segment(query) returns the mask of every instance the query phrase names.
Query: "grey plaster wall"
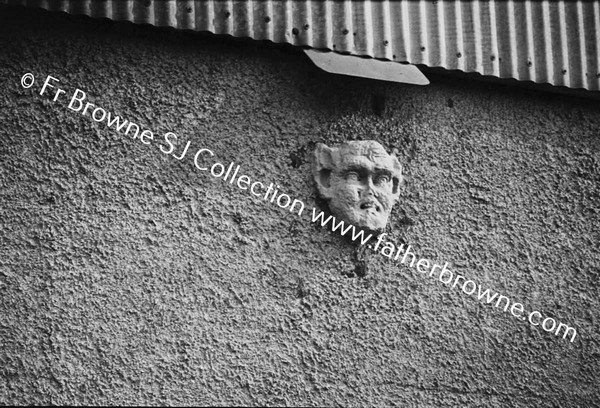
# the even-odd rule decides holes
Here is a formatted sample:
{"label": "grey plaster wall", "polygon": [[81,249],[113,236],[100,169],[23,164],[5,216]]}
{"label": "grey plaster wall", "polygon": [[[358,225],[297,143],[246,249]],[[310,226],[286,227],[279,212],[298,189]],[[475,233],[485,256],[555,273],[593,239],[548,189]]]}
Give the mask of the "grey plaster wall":
{"label": "grey plaster wall", "polygon": [[[600,398],[599,204],[600,118],[598,102],[476,82],[432,77],[432,85],[424,88],[330,75],[320,71],[296,50],[21,9],[1,7],[0,22],[0,403],[5,404],[294,405],[359,406],[598,406]],[[354,246],[324,229],[195,169],[191,161],[179,161],[77,114],[18,82],[25,72],[59,78],[63,88],[86,90],[89,100],[159,133],[171,130],[215,152],[217,161],[235,161],[255,180],[278,183],[282,190],[311,206],[316,204],[308,159],[315,142],[334,144],[346,139],[374,139],[399,152],[408,178],[388,232],[394,241],[410,243],[419,255],[441,262],[449,261],[458,272],[579,330],[572,344],[373,253],[361,259]]]}

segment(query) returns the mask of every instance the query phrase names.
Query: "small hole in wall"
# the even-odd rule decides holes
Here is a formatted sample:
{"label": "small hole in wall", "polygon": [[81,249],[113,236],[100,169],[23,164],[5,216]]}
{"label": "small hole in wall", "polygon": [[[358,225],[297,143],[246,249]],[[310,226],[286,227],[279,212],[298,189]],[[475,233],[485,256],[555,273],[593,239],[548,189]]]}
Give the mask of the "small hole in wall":
{"label": "small hole in wall", "polygon": [[372,97],[372,105],[373,113],[376,115],[382,117],[385,112],[386,99],[384,94],[374,94]]}
{"label": "small hole in wall", "polygon": [[299,32],[298,28],[293,28],[292,30],[292,34],[295,35],[295,36],[299,34]]}
{"label": "small hole in wall", "polygon": [[291,152],[288,157],[289,157],[292,167],[296,168],[300,167],[303,163],[303,157],[302,157],[296,152]]}
{"label": "small hole in wall", "polygon": [[316,145],[312,142],[310,142],[306,145],[302,146],[296,150],[291,152],[289,155],[290,163],[292,167],[297,168],[304,164],[306,159],[307,153],[309,151],[313,151]]}
{"label": "small hole in wall", "polygon": [[342,274],[351,277],[357,277],[362,278],[366,277],[369,273],[369,260],[370,256],[368,250],[364,245],[354,249],[353,259],[354,269],[350,271],[342,272]]}
{"label": "small hole in wall", "polygon": [[303,278],[299,278],[297,279],[297,283],[296,294],[297,298],[303,298],[309,295],[310,293],[310,289],[306,287],[306,284],[304,279]]}
{"label": "small hole in wall", "polygon": [[453,108],[454,107],[454,103],[452,99],[448,98],[447,101],[447,105],[449,108]]}
{"label": "small hole in wall", "polygon": [[356,261],[354,273],[359,277],[364,277],[367,275],[368,271],[368,262],[365,260],[358,260],[360,261]]}

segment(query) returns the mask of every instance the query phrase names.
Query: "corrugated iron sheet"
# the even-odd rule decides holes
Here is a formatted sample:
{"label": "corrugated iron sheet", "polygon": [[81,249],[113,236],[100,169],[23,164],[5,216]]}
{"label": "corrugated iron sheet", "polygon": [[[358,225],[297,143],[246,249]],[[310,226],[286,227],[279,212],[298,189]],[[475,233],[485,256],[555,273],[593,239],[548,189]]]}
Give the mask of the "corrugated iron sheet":
{"label": "corrugated iron sheet", "polygon": [[16,4],[121,20],[202,31],[317,48],[326,48],[339,52],[463,71],[591,90],[600,90],[600,1],[542,1],[484,0],[462,1],[440,0],[436,1],[398,0],[329,1],[293,0],[0,0],[3,4]]}

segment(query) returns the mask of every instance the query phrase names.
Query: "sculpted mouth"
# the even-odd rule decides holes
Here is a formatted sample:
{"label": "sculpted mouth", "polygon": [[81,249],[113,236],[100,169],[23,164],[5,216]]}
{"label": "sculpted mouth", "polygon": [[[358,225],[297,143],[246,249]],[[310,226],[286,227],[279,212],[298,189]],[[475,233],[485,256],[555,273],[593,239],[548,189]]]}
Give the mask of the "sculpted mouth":
{"label": "sculpted mouth", "polygon": [[374,201],[370,200],[364,202],[360,205],[360,209],[362,210],[371,209],[377,211],[375,212],[379,212],[381,211],[381,207]]}

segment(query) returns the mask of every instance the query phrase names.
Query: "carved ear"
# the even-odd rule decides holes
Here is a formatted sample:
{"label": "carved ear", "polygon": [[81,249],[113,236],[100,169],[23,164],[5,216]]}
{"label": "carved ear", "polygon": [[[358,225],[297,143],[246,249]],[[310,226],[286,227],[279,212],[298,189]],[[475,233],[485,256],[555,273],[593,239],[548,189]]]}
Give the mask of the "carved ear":
{"label": "carved ear", "polygon": [[314,158],[313,175],[319,194],[326,199],[331,199],[332,195],[330,183],[330,176],[335,166],[333,158],[333,154],[336,149],[330,148],[324,144],[318,143],[314,153]]}
{"label": "carved ear", "polygon": [[395,195],[396,199],[400,196],[400,186],[402,185],[403,181],[402,171],[403,169],[402,165],[399,162],[395,154],[393,152],[392,155],[394,164],[394,168],[393,183],[392,193]]}

